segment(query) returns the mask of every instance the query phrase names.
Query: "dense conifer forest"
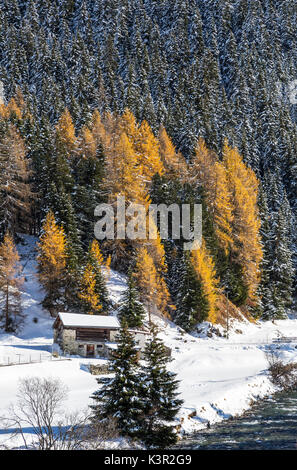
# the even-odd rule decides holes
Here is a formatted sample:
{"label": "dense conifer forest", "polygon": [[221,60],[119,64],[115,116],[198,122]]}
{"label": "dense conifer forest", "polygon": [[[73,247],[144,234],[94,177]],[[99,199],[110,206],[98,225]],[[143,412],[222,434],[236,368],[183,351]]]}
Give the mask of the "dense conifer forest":
{"label": "dense conifer forest", "polygon": [[[3,85],[0,110],[0,251],[11,255],[1,257],[1,290],[14,286],[11,303],[7,297],[6,311],[17,298],[18,290],[13,281],[17,258],[13,244],[19,233],[30,233],[40,237],[38,252],[39,279],[45,290],[44,306],[53,316],[61,309],[95,314],[108,313],[110,306],[102,270],[113,268],[128,274],[130,281],[121,312],[136,326],[144,315],[140,304],[173,319],[188,331],[201,321],[220,322],[224,311],[238,308],[249,318],[278,319],[287,315],[296,293],[297,139],[297,109],[294,85],[296,78],[296,7],[291,0],[69,0],[0,0],[0,80]],[[182,240],[163,240],[158,236],[148,244],[135,240],[94,241],[94,208],[101,202],[115,203],[117,195],[125,195],[126,201],[144,204],[201,203],[203,208],[203,241],[200,249],[189,253],[182,250]],[[15,328],[7,319],[6,330]]]}

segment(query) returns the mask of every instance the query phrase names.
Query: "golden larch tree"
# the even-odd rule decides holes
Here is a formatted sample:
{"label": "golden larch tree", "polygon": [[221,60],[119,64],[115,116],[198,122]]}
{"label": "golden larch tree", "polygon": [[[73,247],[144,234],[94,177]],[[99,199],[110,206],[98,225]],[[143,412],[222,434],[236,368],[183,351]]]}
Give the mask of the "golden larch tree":
{"label": "golden larch tree", "polygon": [[207,148],[204,140],[201,137],[198,142],[193,160],[191,166],[191,178],[193,183],[203,187],[206,200],[207,210],[211,215],[220,247],[223,248],[226,254],[229,250],[229,246],[233,243],[232,232],[233,210],[234,208],[232,204],[231,194],[229,187],[226,170],[223,164],[219,161],[215,152],[211,151]]}
{"label": "golden larch tree", "polygon": [[191,182],[201,184],[207,192],[211,192],[213,167],[218,158],[216,153],[208,149],[205,142],[203,138],[199,138],[198,142],[195,149],[195,153],[192,160],[190,167],[190,178]]}
{"label": "golden larch tree", "polygon": [[233,249],[239,260],[243,268],[243,274],[249,289],[249,296],[253,299],[260,279],[260,264],[263,256],[260,236],[259,232],[260,228],[260,221],[257,202],[259,182],[253,170],[245,165],[242,158],[237,149],[231,148],[225,140],[223,151],[223,163],[226,169],[229,188],[231,195],[232,203],[234,207],[233,214],[233,234],[234,244]]}
{"label": "golden larch tree", "polygon": [[161,124],[159,131],[159,148],[160,156],[162,163],[164,167],[164,172],[166,176],[174,177],[178,177],[182,182],[187,180],[188,167],[185,158],[180,154],[182,153],[177,152],[170,138],[167,133],[165,128]]}
{"label": "golden larch tree", "polygon": [[91,158],[89,157],[93,158],[96,156],[97,144],[96,138],[94,136],[92,132],[87,126],[83,126],[83,127],[80,134],[79,141],[79,150],[82,157]]}
{"label": "golden larch tree", "polygon": [[68,109],[66,108],[57,123],[56,128],[56,133],[58,142],[63,148],[69,152],[71,152],[74,150],[76,141],[75,130],[72,118],[70,113]]}
{"label": "golden larch tree", "polygon": [[82,277],[80,286],[80,290],[78,296],[83,302],[85,309],[86,313],[91,314],[98,314],[101,312],[102,308],[99,297],[96,293],[96,274],[92,264],[88,263],[84,269]]}
{"label": "golden larch tree", "polygon": [[42,228],[42,233],[38,247],[38,254],[37,258],[38,264],[38,272],[39,279],[46,293],[43,303],[44,307],[49,310],[51,316],[55,316],[63,294],[63,286],[65,278],[66,258],[67,260],[66,247],[66,238],[63,228],[57,225],[52,211],[49,211]]}
{"label": "golden larch tree", "polygon": [[214,262],[211,256],[206,247],[204,240],[203,240],[200,249],[192,251],[191,255],[191,259],[197,276],[200,281],[202,286],[203,296],[206,298],[208,306],[208,319],[211,323],[215,323],[216,321],[217,303],[219,291],[218,290],[218,279],[216,278],[216,274]]}
{"label": "golden larch tree", "polygon": [[139,128],[139,132],[135,143],[137,152],[139,157],[138,165],[139,165],[144,178],[146,184],[149,184],[155,174],[160,174],[161,176],[164,172],[164,167],[160,157],[159,146],[158,139],[154,135],[148,123],[144,120],[141,124]]}
{"label": "golden larch tree", "polygon": [[125,132],[131,143],[136,143],[138,134],[139,134],[139,127],[133,114],[128,108],[126,108],[121,116],[119,117],[117,126],[119,130],[118,133]]}
{"label": "golden larch tree", "polygon": [[104,266],[105,265],[104,258],[100,249],[100,247],[98,241],[95,239],[94,239],[91,244],[90,252],[94,258],[100,266]]}
{"label": "golden larch tree", "polygon": [[0,117],[4,119],[8,119],[12,117],[14,117],[20,121],[23,117],[23,112],[22,108],[18,105],[15,98],[12,98],[8,103],[7,105],[3,104],[0,105]]}
{"label": "golden larch tree", "polygon": [[161,240],[159,232],[154,220],[148,212],[146,219],[147,239],[145,240],[140,240],[135,244],[139,246],[137,247],[144,246],[152,258],[156,267],[158,273],[163,274],[167,273],[167,268],[165,260],[165,250]]}
{"label": "golden larch tree", "polygon": [[106,174],[107,172],[106,182],[112,191],[113,197],[118,194],[121,194],[125,196],[127,202],[137,202],[142,198],[143,190],[143,185],[140,177],[136,171],[137,160],[135,152],[131,143],[124,131],[120,136],[114,147],[114,151],[108,160]]}
{"label": "golden larch tree", "polygon": [[98,110],[96,109],[93,113],[91,120],[90,126],[90,130],[92,133],[92,135],[96,142],[97,147],[101,144],[105,149],[109,148],[110,139],[111,137],[107,131],[106,130],[102,119],[100,114]]}
{"label": "golden larch tree", "polygon": [[166,316],[168,316],[168,308],[170,305],[170,295],[163,276],[158,273],[152,257],[144,246],[138,250],[136,261],[135,276],[137,284],[142,296],[142,301],[147,308],[150,316],[153,313],[161,313]]}
{"label": "golden larch tree", "polygon": [[231,199],[231,194],[229,190],[226,171],[221,162],[215,162],[213,168],[213,198],[210,193],[207,198],[213,202],[212,206],[209,207],[213,211],[214,225],[215,229],[220,245],[224,250],[226,254],[233,242],[232,228],[233,216],[233,207]]}

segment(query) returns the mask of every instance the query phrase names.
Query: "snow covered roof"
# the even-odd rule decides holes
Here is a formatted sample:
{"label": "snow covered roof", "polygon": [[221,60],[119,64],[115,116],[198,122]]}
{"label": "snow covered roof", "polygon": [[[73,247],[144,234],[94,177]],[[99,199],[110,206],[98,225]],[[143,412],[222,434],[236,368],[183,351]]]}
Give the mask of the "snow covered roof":
{"label": "snow covered roof", "polygon": [[116,329],[120,328],[120,324],[118,320],[115,316],[95,315],[70,313],[59,312],[58,316],[65,327],[77,327],[98,328],[111,329],[116,328]]}
{"label": "snow covered roof", "polygon": [[112,342],[106,342],[105,345],[107,348],[115,350],[119,347],[118,346],[116,343]]}

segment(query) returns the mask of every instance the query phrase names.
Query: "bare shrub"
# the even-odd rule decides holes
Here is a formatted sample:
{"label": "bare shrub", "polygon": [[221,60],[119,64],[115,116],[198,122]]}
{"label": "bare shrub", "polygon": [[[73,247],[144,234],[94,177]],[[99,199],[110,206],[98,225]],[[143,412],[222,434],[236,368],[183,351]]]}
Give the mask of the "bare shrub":
{"label": "bare shrub", "polygon": [[82,448],[85,450],[95,450],[102,449],[106,446],[106,442],[109,441],[109,442],[119,438],[118,428],[116,419],[111,419],[106,422],[102,423],[103,422],[90,423],[87,427],[84,441],[82,444]]}
{"label": "bare shrub", "polygon": [[268,369],[270,377],[271,382],[283,390],[288,391],[292,390],[297,389],[297,363],[284,363],[280,358],[278,354],[274,350],[270,349],[266,354],[266,358],[269,366]]}
{"label": "bare shrub", "polygon": [[63,406],[68,394],[68,388],[57,378],[48,378],[30,377],[21,380],[19,385],[16,404],[9,408],[8,416],[2,419],[7,429],[13,429],[12,437],[18,435],[22,437],[23,444],[26,449],[53,450],[101,449],[105,447],[107,441],[113,440],[118,437],[116,422],[111,421],[103,426],[91,424],[88,409],[73,413],[65,413]]}

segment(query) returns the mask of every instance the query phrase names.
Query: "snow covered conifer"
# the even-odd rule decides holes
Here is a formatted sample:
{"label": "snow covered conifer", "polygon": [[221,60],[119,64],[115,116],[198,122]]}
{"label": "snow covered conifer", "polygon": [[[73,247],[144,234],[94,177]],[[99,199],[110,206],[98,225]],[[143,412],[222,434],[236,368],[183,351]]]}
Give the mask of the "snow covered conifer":
{"label": "snow covered conifer", "polygon": [[287,309],[292,305],[292,289],[294,274],[294,270],[292,262],[292,253],[290,247],[290,221],[286,200],[281,204],[277,212],[273,212],[269,217],[267,199],[264,194],[259,202],[262,222],[261,233],[264,256],[261,267],[262,274],[259,292],[261,299],[260,305],[262,318],[266,320],[285,318]]}
{"label": "snow covered conifer", "polygon": [[[142,411],[140,396],[139,372],[138,363],[138,355],[134,339],[132,335],[128,330],[127,324],[124,323],[120,331],[117,350],[113,354],[110,369],[115,375],[102,386],[92,397],[96,403],[90,407],[93,411],[93,421],[98,421],[103,424],[111,417],[117,420],[119,430],[122,435],[134,437],[139,430],[139,421]],[[97,383],[102,384],[99,378]]]}
{"label": "snow covered conifer", "polygon": [[144,354],[146,363],[142,370],[142,377],[143,387],[142,391],[143,409],[143,415],[141,421],[141,427],[139,433],[140,438],[148,448],[159,448],[163,449],[175,443],[177,438],[172,422],[174,419],[182,404],[182,400],[178,399],[178,382],[175,378],[176,374],[167,370],[167,365],[170,361],[164,343],[158,338],[156,326],[152,326],[151,331],[151,338],[147,343]]}
{"label": "snow covered conifer", "polygon": [[184,252],[183,259],[183,265],[179,284],[177,297],[176,299],[177,309],[175,319],[176,323],[187,331],[189,331],[198,323],[207,319],[208,313],[208,304],[207,299],[203,293],[201,281],[199,280],[189,252]]}
{"label": "snow covered conifer", "polygon": [[260,315],[264,319],[269,319],[270,317],[271,299],[272,301],[271,291],[270,274],[271,252],[272,232],[266,193],[261,184],[258,196],[259,213],[261,221],[261,226],[260,230],[261,240],[263,247],[263,258],[261,264],[261,280],[258,289],[258,295],[259,301],[258,301],[255,313]]}
{"label": "snow covered conifer", "polygon": [[270,280],[273,296],[273,300],[274,318],[282,318],[286,317],[286,310],[292,303],[292,287],[294,271],[292,264],[292,254],[289,247],[289,243],[287,233],[286,221],[283,209],[282,205],[278,212],[274,227],[273,254],[273,258],[271,262]]}
{"label": "snow covered conifer", "polygon": [[122,301],[119,310],[119,317],[121,321],[127,322],[128,326],[133,328],[142,326],[145,315],[145,310],[142,304],[139,299],[139,293],[137,289],[133,274],[130,271],[129,275],[127,288],[123,295]]}

